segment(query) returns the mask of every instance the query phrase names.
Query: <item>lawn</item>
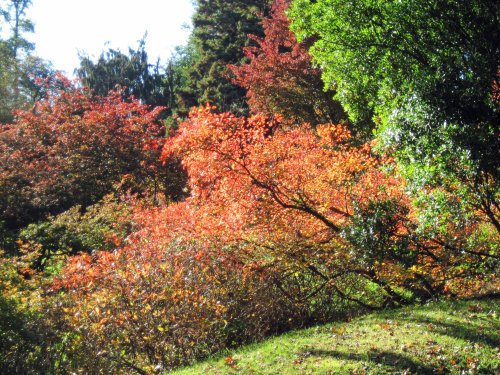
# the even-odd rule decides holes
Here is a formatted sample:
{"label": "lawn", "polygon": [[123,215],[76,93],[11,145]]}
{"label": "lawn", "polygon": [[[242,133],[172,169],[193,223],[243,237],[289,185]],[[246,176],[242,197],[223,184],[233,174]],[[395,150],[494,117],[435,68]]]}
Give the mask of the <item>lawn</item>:
{"label": "lawn", "polygon": [[218,357],[178,370],[174,374],[377,374],[431,374],[435,373],[468,374],[500,374],[500,323],[498,310],[500,299],[484,299],[486,300],[433,302],[422,306],[413,306],[395,310],[389,310],[367,315],[345,322],[334,323],[293,332],[258,343],[227,352]]}

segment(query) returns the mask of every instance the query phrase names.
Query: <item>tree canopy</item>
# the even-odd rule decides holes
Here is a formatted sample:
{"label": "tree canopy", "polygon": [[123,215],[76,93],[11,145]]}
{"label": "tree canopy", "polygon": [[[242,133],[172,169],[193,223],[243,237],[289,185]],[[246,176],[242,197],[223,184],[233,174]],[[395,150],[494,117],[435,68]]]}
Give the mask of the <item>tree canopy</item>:
{"label": "tree canopy", "polygon": [[102,53],[95,63],[89,57],[84,55],[80,56],[80,66],[76,71],[77,75],[83,84],[91,89],[93,93],[100,96],[104,96],[118,87],[122,88],[123,96],[124,100],[131,96],[146,104],[153,106],[164,105],[168,102],[170,93],[165,88],[159,64],[153,65],[148,62],[145,37],[139,43],[137,50],[129,48],[128,55],[116,50],[111,49]]}
{"label": "tree canopy", "polygon": [[253,113],[262,113],[270,116],[277,113],[293,123],[309,122],[315,124],[330,122],[334,123],[343,119],[344,114],[340,104],[332,99],[333,92],[324,90],[320,69],[313,67],[308,50],[310,39],[298,44],[294,35],[288,28],[290,22],[285,13],[290,3],[288,0],[280,0],[273,3],[269,17],[264,17],[262,21],[265,36],[250,35],[251,39],[258,45],[244,48],[247,60],[239,65],[233,65],[229,66],[235,77],[234,82],[247,90],[248,105]]}
{"label": "tree canopy", "polygon": [[5,0],[0,3],[0,29],[7,38],[0,40],[0,123],[6,123],[13,120],[12,111],[26,104],[32,104],[43,96],[35,82],[39,78],[45,78],[54,73],[51,63],[33,55],[34,44],[27,39],[27,34],[34,32],[34,23],[26,17],[26,11],[32,5],[32,0]]}
{"label": "tree canopy", "polygon": [[[499,80],[500,42],[500,3],[486,0],[464,2],[434,0],[421,2],[409,1],[379,1],[295,0],[291,9],[292,27],[300,39],[311,37],[317,39],[310,51],[317,64],[322,67],[325,83],[337,90],[336,98],[344,105],[352,121],[361,122],[372,119],[386,135],[403,145],[418,144],[424,152],[431,153],[433,148],[438,147],[444,137],[451,139],[456,148],[463,149],[478,163],[480,169],[499,177],[499,160],[500,102],[493,96],[493,85]],[[427,139],[427,144],[420,139]]]}
{"label": "tree canopy", "polygon": [[253,0],[249,1],[235,0],[226,1],[220,0],[197,0],[193,19],[193,30],[189,42],[192,47],[191,52],[193,57],[191,65],[188,70],[189,79],[181,95],[188,108],[192,106],[210,102],[223,110],[237,110],[246,108],[245,97],[245,91],[231,82],[226,64],[239,64],[244,58],[243,47],[252,43],[247,34],[263,35],[259,15],[264,14],[269,10],[270,0]]}

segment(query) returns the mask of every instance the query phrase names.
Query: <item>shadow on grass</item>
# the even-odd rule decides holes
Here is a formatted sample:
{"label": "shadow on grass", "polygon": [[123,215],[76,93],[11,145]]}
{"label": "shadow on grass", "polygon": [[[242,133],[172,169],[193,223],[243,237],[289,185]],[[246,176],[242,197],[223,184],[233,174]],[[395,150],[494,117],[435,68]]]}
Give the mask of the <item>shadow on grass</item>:
{"label": "shadow on grass", "polygon": [[417,361],[406,355],[387,351],[377,350],[371,350],[364,354],[349,353],[332,350],[316,350],[308,350],[308,355],[323,357],[329,357],[340,360],[345,360],[363,362],[370,362],[376,365],[382,365],[390,367],[398,373],[403,373],[408,370],[412,373],[423,374],[430,374],[434,373],[434,367],[429,366]]}
{"label": "shadow on grass", "polygon": [[500,347],[500,324],[492,319],[484,318],[478,318],[478,321],[484,321],[485,327],[481,329],[478,327],[470,325],[468,327],[465,323],[440,321],[426,316],[416,316],[413,318],[406,318],[405,321],[420,324],[432,324],[432,331],[439,334],[448,336],[453,338],[460,339],[489,346],[493,348]]}

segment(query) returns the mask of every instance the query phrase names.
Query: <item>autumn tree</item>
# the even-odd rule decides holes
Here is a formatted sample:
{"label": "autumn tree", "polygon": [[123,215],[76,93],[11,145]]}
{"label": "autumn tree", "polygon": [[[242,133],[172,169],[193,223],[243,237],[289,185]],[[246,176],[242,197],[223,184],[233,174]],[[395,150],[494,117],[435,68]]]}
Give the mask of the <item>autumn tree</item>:
{"label": "autumn tree", "polygon": [[[437,237],[434,232],[418,232],[414,214],[399,179],[380,170],[384,160],[373,155],[370,144],[358,145],[344,125],[322,125],[315,130],[307,126],[291,129],[283,128],[278,120],[271,121],[261,116],[243,118],[227,113],[216,115],[207,107],[193,113],[190,120],[182,125],[177,136],[166,144],[165,153],[173,152],[181,157],[189,175],[193,202],[208,210],[207,217],[212,214],[225,224],[229,233],[256,246],[253,254],[262,254],[261,264],[277,268],[276,275],[290,275],[294,269],[304,273],[306,279],[315,279],[317,283],[310,283],[320,289],[328,287],[348,299],[354,299],[340,285],[347,281],[341,279],[350,274],[360,282],[375,285],[388,303],[405,303],[406,298],[396,290],[403,285],[419,298],[429,298],[442,292],[448,280],[452,280],[457,276],[451,271],[462,264],[476,265],[491,275],[498,258],[493,244],[497,235],[490,225],[486,231],[482,223],[486,217],[485,212],[477,211],[469,222],[447,222],[447,230]],[[484,237],[478,242],[468,242],[460,230]],[[315,292],[313,288],[307,291],[288,293],[299,300]],[[361,304],[373,306],[373,301],[359,300]],[[479,275],[473,266],[470,274]]]}
{"label": "autumn tree", "polygon": [[262,115],[239,117],[229,113],[216,113],[214,108],[202,107],[192,111],[189,118],[165,144],[162,157],[180,156],[189,175],[190,197],[184,202],[162,207],[137,207],[134,212],[135,231],[118,250],[71,258],[49,291],[60,298],[54,309],[82,338],[77,368],[91,371],[97,363],[85,359],[97,355],[98,367],[113,371],[146,373],[155,369],[167,370],[190,360],[242,341],[256,339],[278,330],[331,318],[340,306],[373,309],[431,299],[445,293],[467,295],[493,283],[498,262],[494,231],[488,231],[480,220],[447,228],[452,242],[416,230],[415,217],[399,178],[380,169],[394,167],[392,159],[374,156],[372,144],[359,144],[344,125],[288,126],[277,115],[270,119]]}
{"label": "autumn tree", "polygon": [[[376,280],[376,275],[357,265],[360,256],[349,254],[349,245],[342,240],[341,232],[354,213],[354,204],[377,197],[377,185],[385,179],[376,168],[378,162],[370,153],[369,145],[358,149],[350,146],[350,133],[342,126],[321,126],[317,131],[322,137],[318,139],[315,131],[305,126],[288,130],[282,129],[279,120],[269,121],[263,114],[247,118],[237,117],[229,113],[216,114],[209,108],[202,108],[192,114],[190,119],[180,127],[178,135],[165,147],[166,156],[170,152],[180,155],[189,175],[193,203],[207,210],[206,217],[219,217],[224,229],[217,227],[217,233],[228,233],[233,239],[248,242],[253,249],[251,256],[256,268],[273,268],[275,283],[292,299],[300,304],[326,287],[334,288],[336,279],[352,272]],[[300,275],[296,280],[287,276]],[[310,282],[301,283],[305,278]]]}
{"label": "autumn tree", "polygon": [[159,150],[163,141],[163,128],[157,120],[161,108],[151,110],[137,101],[126,102],[121,99],[121,92],[112,92],[107,96],[93,98],[87,90],[76,87],[61,76],[58,81],[64,86],[63,90],[49,91],[46,98],[38,102],[33,110],[22,110],[17,112],[15,122],[2,128],[0,135],[0,166],[1,218],[12,227],[18,227],[37,220],[48,213],[58,213],[78,203],[84,207],[97,201],[104,195],[119,187],[140,191],[150,190],[153,194],[164,190],[165,174],[158,160]]}
{"label": "autumn tree", "polygon": [[294,35],[289,29],[290,22],[285,13],[290,3],[288,0],[276,0],[272,6],[269,18],[264,18],[262,22],[264,36],[251,35],[251,39],[258,45],[245,47],[244,51],[248,61],[239,66],[231,64],[230,68],[235,76],[234,82],[247,90],[248,105],[253,113],[262,113],[268,116],[278,113],[293,123],[309,122],[314,124],[339,122],[344,116],[340,104],[332,99],[334,92],[330,90],[325,92],[320,70],[312,66],[311,57],[307,51],[312,41],[308,40],[298,43]]}
{"label": "autumn tree", "polygon": [[203,225],[198,215],[185,203],[178,203],[168,207],[159,207],[138,212],[134,220],[141,228],[130,237],[129,244],[114,252],[103,252],[71,258],[60,276],[52,285],[51,293],[64,292],[52,310],[63,316],[69,328],[78,329],[81,338],[76,360],[68,370],[84,370],[105,369],[109,372],[132,373],[148,373],[160,369],[166,371],[214,353],[224,348],[263,337],[291,326],[290,318],[301,319],[291,314],[293,305],[270,284],[266,284],[257,274],[249,273],[239,256],[240,249],[226,244],[222,250],[214,239],[188,236],[195,228],[189,228],[189,224]]}

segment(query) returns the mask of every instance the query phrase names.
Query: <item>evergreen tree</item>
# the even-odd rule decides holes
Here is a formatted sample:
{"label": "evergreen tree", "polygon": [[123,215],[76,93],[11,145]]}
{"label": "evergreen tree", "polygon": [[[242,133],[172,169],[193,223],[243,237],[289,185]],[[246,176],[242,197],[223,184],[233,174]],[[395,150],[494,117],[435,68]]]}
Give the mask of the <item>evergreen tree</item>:
{"label": "evergreen tree", "polygon": [[247,34],[252,34],[262,36],[262,28],[260,24],[260,17],[269,11],[269,0],[197,0],[195,13],[193,17],[193,31],[189,42],[192,62],[187,72],[188,78],[186,85],[180,94],[180,100],[187,109],[191,106],[209,102],[217,106],[222,110],[242,111],[246,109],[245,90],[234,85],[229,78],[228,64],[240,64],[244,59],[243,47],[250,45],[252,41]]}
{"label": "evergreen tree", "polygon": [[90,88],[95,95],[105,96],[117,86],[123,87],[123,99],[133,96],[144,103],[154,106],[159,105],[166,105],[169,100],[165,96],[163,80],[160,70],[159,63],[153,65],[148,63],[148,57],[145,48],[145,39],[143,38],[139,43],[137,50],[130,48],[128,55],[116,50],[111,49],[101,54],[98,60],[94,63],[88,56],[84,55],[80,56],[80,67],[75,71],[84,85]]}

